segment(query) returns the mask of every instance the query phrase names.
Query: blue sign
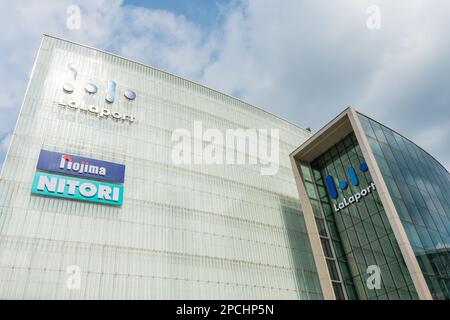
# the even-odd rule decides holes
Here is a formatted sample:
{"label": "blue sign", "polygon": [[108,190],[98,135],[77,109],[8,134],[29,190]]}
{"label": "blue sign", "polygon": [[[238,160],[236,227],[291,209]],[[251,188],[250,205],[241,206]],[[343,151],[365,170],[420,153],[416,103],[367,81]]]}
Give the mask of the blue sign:
{"label": "blue sign", "polygon": [[72,155],[63,153],[53,152],[45,150],[41,150],[37,166],[38,170],[80,177],[84,178],[108,181],[115,183],[123,183],[125,174],[125,165],[98,160]]}
{"label": "blue sign", "polygon": [[[330,195],[332,199],[337,199],[338,196],[336,187],[332,176],[328,175],[325,179],[326,184]],[[347,172],[349,179],[354,186],[358,186],[359,184],[359,180],[353,167],[349,167],[348,169],[347,167]],[[343,180],[339,183],[339,187],[342,191],[343,190],[347,189],[349,183],[345,180]],[[365,162],[360,164],[360,172],[364,172],[368,171],[368,167],[366,163]]]}
{"label": "blue sign", "polygon": [[32,187],[32,194],[75,200],[84,201],[117,206],[121,206],[123,202],[123,186],[99,181],[81,179],[72,177],[46,173],[44,172],[36,172]]}

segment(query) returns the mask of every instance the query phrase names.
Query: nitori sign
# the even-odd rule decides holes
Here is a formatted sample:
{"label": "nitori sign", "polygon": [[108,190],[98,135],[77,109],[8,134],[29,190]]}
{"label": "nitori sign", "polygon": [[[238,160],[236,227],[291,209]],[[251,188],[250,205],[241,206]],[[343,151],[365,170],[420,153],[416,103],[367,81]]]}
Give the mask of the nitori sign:
{"label": "nitori sign", "polygon": [[103,182],[75,178],[73,177],[63,176],[40,172],[36,172],[32,187],[32,193],[40,195],[69,199],[114,205],[120,206],[123,202],[123,185],[115,185]]}
{"label": "nitori sign", "polygon": [[123,184],[124,180],[125,166],[120,164],[83,157],[44,150],[41,150],[37,166],[38,172],[35,173],[31,193],[38,195],[104,204],[117,206],[121,206],[123,202]]}

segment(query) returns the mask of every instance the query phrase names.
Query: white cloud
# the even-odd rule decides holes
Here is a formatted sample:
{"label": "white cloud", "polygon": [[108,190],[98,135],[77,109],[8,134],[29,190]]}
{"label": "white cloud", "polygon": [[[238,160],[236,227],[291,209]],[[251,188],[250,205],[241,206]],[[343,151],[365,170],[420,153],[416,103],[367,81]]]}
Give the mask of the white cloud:
{"label": "white cloud", "polygon": [[[413,140],[420,138],[419,132],[428,132],[436,126],[444,127],[450,117],[449,101],[450,65],[447,60],[450,49],[450,39],[447,34],[450,29],[450,4],[439,1],[337,0],[289,1],[247,0],[230,14],[225,24],[217,59],[205,68],[203,81],[209,85],[227,92],[238,94],[244,99],[305,127],[310,126],[317,130],[349,105],[387,124]],[[447,130],[432,141],[424,139],[420,145],[444,163],[450,163],[450,148],[444,148],[449,137]],[[366,10],[372,4],[378,5],[381,12],[381,30],[369,30],[366,26],[367,15]]]}
{"label": "white cloud", "polygon": [[[450,115],[448,104],[450,100],[450,65],[447,60],[450,52],[450,39],[446,33],[450,28],[450,5],[441,1],[335,0],[295,1],[245,0],[223,7],[223,23],[219,29],[207,30],[181,15],[171,12],[124,5],[120,0],[51,1],[31,0],[27,1],[0,2],[0,25],[3,31],[0,40],[0,84],[0,109],[4,115],[0,119],[0,137],[10,132],[14,125],[25,89],[27,80],[42,34],[49,33],[117,53],[203,83],[212,87],[240,97],[302,126],[317,129],[347,106],[351,105],[413,139],[444,163],[450,164],[450,148],[444,148],[450,132],[444,130],[429,139],[423,139],[424,135],[446,126]],[[66,29],[67,6],[77,4],[81,9],[81,30]],[[375,3],[381,9],[381,30],[368,30],[366,26],[367,8]]]}
{"label": "white cloud", "polygon": [[[443,124],[438,124],[424,128],[418,132],[415,136],[414,142],[420,146],[424,146],[425,150],[431,152],[433,156],[433,152],[438,153],[442,149],[446,149],[450,135],[450,122],[447,118],[446,121],[443,121]],[[450,159],[444,156],[441,160],[441,164],[447,168],[450,168]]]}
{"label": "white cloud", "polygon": [[[103,49],[141,61],[190,78],[200,78],[204,66],[208,63],[213,43],[197,25],[174,13],[161,10],[151,10],[140,7],[126,6],[119,0],[89,0],[71,1],[67,0],[57,1],[27,0],[26,1],[0,2],[0,25],[2,32],[0,39],[0,53],[2,58],[0,62],[0,109],[2,113],[0,120],[0,137],[11,132],[16,121],[36,53],[43,33],[47,33]],[[70,30],[65,24],[68,18],[67,7],[76,4],[81,10],[81,29]],[[0,148],[0,164],[5,151]]]}
{"label": "white cloud", "polygon": [[127,10],[123,10],[124,16],[124,23],[127,27],[123,30],[123,25],[115,34],[115,45],[116,51],[125,56],[134,58],[151,64],[191,79],[197,79],[201,76],[204,66],[208,64],[213,47],[213,41],[207,38],[200,28],[196,25],[188,21],[182,16],[178,16],[170,12],[158,10],[144,10],[136,8]]}

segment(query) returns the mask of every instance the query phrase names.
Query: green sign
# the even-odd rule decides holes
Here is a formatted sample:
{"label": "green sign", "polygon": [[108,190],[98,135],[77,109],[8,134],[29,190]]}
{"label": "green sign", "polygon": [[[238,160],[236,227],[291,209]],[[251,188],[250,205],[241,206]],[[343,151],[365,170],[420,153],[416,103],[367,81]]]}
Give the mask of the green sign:
{"label": "green sign", "polygon": [[32,194],[61,198],[86,201],[117,206],[121,206],[123,202],[123,186],[104,182],[83,179],[41,172],[36,172],[32,187]]}

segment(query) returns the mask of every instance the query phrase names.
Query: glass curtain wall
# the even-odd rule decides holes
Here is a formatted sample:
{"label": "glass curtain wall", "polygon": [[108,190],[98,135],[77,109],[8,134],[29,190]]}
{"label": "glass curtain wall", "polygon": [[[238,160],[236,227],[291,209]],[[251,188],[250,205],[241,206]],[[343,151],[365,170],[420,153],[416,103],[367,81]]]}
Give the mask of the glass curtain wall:
{"label": "glass curtain wall", "polygon": [[450,173],[431,156],[412,142],[390,129],[367,117],[360,114],[359,118],[390,194],[427,283],[434,299],[450,299]]}
{"label": "glass curtain wall", "polygon": [[[359,201],[337,212],[333,210],[333,205],[367,187],[372,181],[369,172],[359,172],[360,164],[365,161],[355,135],[353,132],[331,148],[312,163],[310,167],[302,170],[307,190],[311,200],[329,269],[336,294],[339,298],[341,287],[349,299],[417,299],[418,297],[399,248],[380,200],[376,191],[369,194]],[[341,181],[351,181],[346,172],[349,167],[355,168],[359,182],[359,186],[354,186],[350,182],[344,190],[338,190],[338,199],[331,199],[324,185],[326,176],[332,176],[337,187]],[[369,266],[377,266],[381,272],[381,289],[370,289],[366,283],[369,276],[367,272]]]}

